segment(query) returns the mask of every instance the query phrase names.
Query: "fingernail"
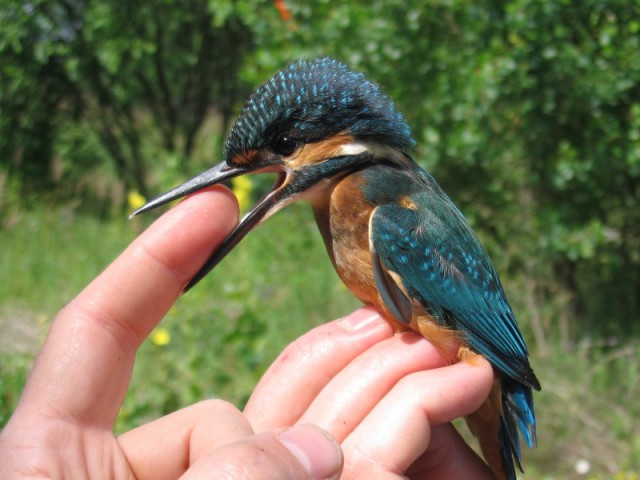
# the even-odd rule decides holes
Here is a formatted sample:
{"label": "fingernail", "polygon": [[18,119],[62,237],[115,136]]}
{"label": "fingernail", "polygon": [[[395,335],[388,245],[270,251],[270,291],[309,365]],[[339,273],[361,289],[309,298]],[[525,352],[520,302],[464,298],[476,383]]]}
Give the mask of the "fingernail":
{"label": "fingernail", "polygon": [[278,435],[278,439],[299,461],[314,479],[321,480],[338,478],[342,467],[343,458],[340,447],[336,440],[318,427],[311,425],[297,425]]}
{"label": "fingernail", "polygon": [[339,324],[347,331],[354,331],[363,329],[373,323],[380,322],[381,318],[380,314],[375,310],[368,307],[364,307],[345,317],[339,320]]}

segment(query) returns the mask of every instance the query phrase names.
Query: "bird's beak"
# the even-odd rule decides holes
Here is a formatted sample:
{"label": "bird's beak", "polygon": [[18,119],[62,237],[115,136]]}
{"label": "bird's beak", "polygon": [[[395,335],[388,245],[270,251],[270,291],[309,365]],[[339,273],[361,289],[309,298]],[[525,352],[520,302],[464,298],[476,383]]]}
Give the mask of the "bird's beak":
{"label": "bird's beak", "polygon": [[158,207],[212,185],[217,184],[247,172],[237,167],[229,166],[225,161],[221,163],[161,195],[151,200],[130,215],[131,218],[154,209]]}
{"label": "bird's beak", "polygon": [[[286,176],[285,172],[280,172],[272,189],[247,213],[236,227],[223,242],[218,249],[214,251],[202,267],[184,288],[185,292],[195,285],[211,271],[242,239],[250,231],[271,213],[275,212],[282,203],[282,188],[285,182]],[[253,171],[254,170],[231,165],[226,162],[223,162],[169,191],[153,199],[130,215],[133,217],[207,187]],[[274,169],[264,169],[259,172],[274,171]]]}

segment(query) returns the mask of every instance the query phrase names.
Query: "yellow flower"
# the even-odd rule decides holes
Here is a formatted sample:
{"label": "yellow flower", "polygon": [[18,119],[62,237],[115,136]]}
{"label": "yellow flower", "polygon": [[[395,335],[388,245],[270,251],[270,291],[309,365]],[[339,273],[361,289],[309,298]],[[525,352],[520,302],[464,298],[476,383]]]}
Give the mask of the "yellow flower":
{"label": "yellow flower", "polygon": [[146,199],[139,192],[135,190],[130,190],[127,195],[127,199],[130,209],[135,210],[141,207],[146,203]]}
{"label": "yellow flower", "polygon": [[253,185],[252,181],[247,175],[243,176],[235,177],[231,179],[232,190],[238,201],[241,212],[245,212],[249,208],[251,201],[251,194],[253,189]]}
{"label": "yellow flower", "polygon": [[169,332],[166,328],[158,327],[152,332],[151,336],[151,340],[154,345],[159,346],[164,346],[170,343],[171,339],[171,336]]}

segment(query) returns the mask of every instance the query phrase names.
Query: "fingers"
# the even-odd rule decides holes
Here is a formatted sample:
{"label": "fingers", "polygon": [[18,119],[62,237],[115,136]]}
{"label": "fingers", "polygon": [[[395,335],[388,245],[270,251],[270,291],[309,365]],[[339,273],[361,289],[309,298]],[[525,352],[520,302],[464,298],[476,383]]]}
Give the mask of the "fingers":
{"label": "fingers", "polygon": [[[433,345],[415,333],[404,333],[384,340],[373,346],[356,358],[331,380],[315,399],[301,418],[301,422],[314,423],[331,432],[340,442],[369,415],[376,405],[384,399],[403,378],[413,373],[445,366],[446,362]],[[394,408],[394,412],[403,412],[407,403],[412,401],[400,399],[398,405]]]}
{"label": "fingers", "polygon": [[137,479],[175,479],[184,473],[186,468],[207,452],[253,435],[253,430],[244,416],[232,404],[219,400],[202,401],[118,436],[118,442],[129,463]]}
{"label": "fingers", "polygon": [[72,419],[110,429],[119,409],[129,381],[136,349],[167,311],[180,293],[183,286],[237,222],[237,203],[230,193],[224,188],[215,188],[190,197],[164,215],[128,247],[124,253],[117,259],[73,301],[60,313],[53,325],[27,385],[19,408],[33,410],[20,418],[33,417],[32,413],[49,417]]}
{"label": "fingers", "polygon": [[[476,471],[479,478],[487,474],[486,466],[452,429],[437,427],[476,410],[486,398],[492,385],[493,373],[491,366],[479,357],[478,362],[460,363],[449,366],[430,343],[418,335],[410,333],[395,335],[383,326],[385,322],[366,308],[344,319],[319,327],[295,342],[279,357],[261,381],[245,410],[245,414],[258,431],[299,423],[316,424],[328,431],[342,444],[345,457],[345,470],[342,478],[401,478],[410,466],[418,471],[437,472],[429,478],[461,478],[451,472]],[[423,462],[422,458],[432,459],[439,456],[445,462],[454,464],[443,466],[436,462]],[[358,329],[345,329],[341,322],[353,323]],[[431,445],[434,450],[425,455],[426,448]],[[446,443],[438,439],[448,434]]]}
{"label": "fingers", "polygon": [[206,478],[215,479],[227,478],[237,480],[284,480],[329,479],[338,478],[343,463],[339,445],[325,433],[315,427],[302,425],[298,425],[278,435],[272,432],[265,433],[222,447],[196,462],[182,478],[185,480]]}
{"label": "fingers", "polygon": [[[485,361],[472,364],[462,362],[447,367],[415,373],[405,377],[383,398],[352,433],[342,443],[345,454],[345,475],[380,469],[401,475],[423,455],[432,438],[434,425],[440,425],[475,411],[486,398],[492,385],[493,373],[490,365]],[[378,433],[385,432],[384,436]]]}
{"label": "fingers", "polygon": [[235,480],[250,479],[321,479],[334,477],[340,472],[342,461],[341,451],[336,441],[316,427],[300,425],[280,432],[269,432],[256,436],[242,413],[230,404],[220,401],[207,401],[192,406],[127,433],[119,437],[119,443],[136,477],[141,480],[150,479],[206,479],[231,478]]}
{"label": "fingers", "polygon": [[321,326],[308,333],[289,346],[270,367],[257,386],[245,408],[244,412],[257,433],[295,424],[331,379],[355,358],[374,344],[393,335],[392,330],[386,321],[372,308],[363,308],[346,317]]}

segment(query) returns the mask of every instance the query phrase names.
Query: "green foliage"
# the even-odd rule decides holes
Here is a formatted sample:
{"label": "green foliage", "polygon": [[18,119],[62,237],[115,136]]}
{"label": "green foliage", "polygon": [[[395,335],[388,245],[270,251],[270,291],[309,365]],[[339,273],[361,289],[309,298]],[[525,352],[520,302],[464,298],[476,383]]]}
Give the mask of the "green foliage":
{"label": "green foliage", "polygon": [[4,426],[9,419],[18,402],[20,395],[25,384],[32,361],[32,357],[28,355],[20,354],[7,355],[3,344],[3,350],[0,356],[0,426]]}
{"label": "green foliage", "polygon": [[217,16],[215,6],[203,0],[109,3],[59,0],[29,2],[10,1],[0,6],[0,28],[6,35],[0,41],[0,62],[3,70],[0,103],[2,115],[0,153],[5,159],[11,174],[21,176],[26,189],[70,182],[75,178],[51,178],[57,153],[82,166],[86,158],[76,155],[64,138],[66,131],[88,125],[94,134],[79,149],[86,150],[89,145],[97,151],[93,156],[94,165],[109,163],[126,188],[148,195],[147,170],[153,159],[156,167],[166,167],[164,159],[179,158],[179,170],[185,171],[188,160],[196,154],[197,137],[212,108],[217,115],[215,135],[220,135],[230,120],[233,108],[249,91],[236,75],[247,52],[253,47],[253,35],[233,9]]}
{"label": "green foliage", "polygon": [[[114,253],[123,249],[136,234],[135,223],[127,224],[123,221],[107,224],[91,216],[78,215],[71,205],[52,209],[41,207],[29,212],[15,210],[0,231],[0,244],[7,255],[3,255],[2,268],[3,278],[8,280],[0,283],[0,305],[16,308],[20,307],[34,310],[38,315],[47,312],[52,313],[59,309],[79,291],[79,287],[89,282],[114,258]],[[85,242],[85,248],[74,248],[80,241]],[[78,232],[82,233],[82,239],[78,240]]]}

